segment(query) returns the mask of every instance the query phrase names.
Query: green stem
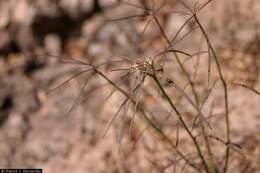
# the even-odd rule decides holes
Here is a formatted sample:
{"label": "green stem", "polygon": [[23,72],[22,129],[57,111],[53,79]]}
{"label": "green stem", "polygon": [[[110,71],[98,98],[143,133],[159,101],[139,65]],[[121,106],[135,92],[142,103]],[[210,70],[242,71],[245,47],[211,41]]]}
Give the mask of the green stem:
{"label": "green stem", "polygon": [[[224,90],[225,109],[225,117],[226,129],[227,143],[230,144],[231,142],[230,135],[230,131],[229,114],[228,97],[228,90],[226,82],[223,76],[220,64],[216,53],[212,45],[206,32],[195,14],[194,17],[207,42],[210,49],[213,55],[213,57],[216,63],[218,73],[220,77]],[[227,145],[226,148],[225,164],[223,169],[223,173],[226,173],[228,168],[229,161],[229,157],[230,151],[229,145]]]}
{"label": "green stem", "polygon": [[199,156],[202,161],[203,164],[207,173],[209,173],[210,172],[207,164],[203,155],[202,156],[202,152],[198,143],[195,137],[191,132],[188,127],[181,115],[179,111],[178,111],[176,107],[173,103],[168,95],[162,86],[155,73],[152,75],[151,76],[158,86],[160,90],[163,94],[166,99],[172,108],[175,112],[178,118],[186,131],[192,140],[197,150]]}

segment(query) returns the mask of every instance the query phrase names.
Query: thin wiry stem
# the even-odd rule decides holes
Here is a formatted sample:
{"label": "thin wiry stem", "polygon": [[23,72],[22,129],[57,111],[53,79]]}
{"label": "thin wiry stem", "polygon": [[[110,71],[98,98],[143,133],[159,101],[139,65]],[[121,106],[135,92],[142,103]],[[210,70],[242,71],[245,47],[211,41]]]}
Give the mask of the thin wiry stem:
{"label": "thin wiry stem", "polygon": [[167,79],[168,83],[172,85],[175,89],[181,93],[192,106],[198,113],[198,114],[202,115],[203,120],[206,122],[209,127],[210,128],[211,128],[210,124],[207,122],[206,118],[201,111],[201,110],[191,99],[180,86],[179,87],[176,83],[169,79]]}
{"label": "thin wiry stem", "polygon": [[[209,173],[210,172],[207,164],[203,155],[200,147],[196,139],[192,133],[182,117],[182,116],[176,107],[173,103],[172,101],[162,86],[155,72],[152,76],[151,76],[156,83],[162,93],[163,94],[170,105],[175,112],[182,125],[185,129],[188,134],[192,140],[196,148],[200,158],[204,166],[207,173]],[[154,67],[153,68],[155,71]]]}
{"label": "thin wiry stem", "polygon": [[[128,73],[124,75],[120,78],[120,80],[117,84],[119,87],[120,85],[120,84],[124,82],[131,73]],[[103,104],[118,90],[114,88],[113,88],[111,92],[107,95],[108,96],[104,99]]]}
{"label": "thin wiry stem", "polygon": [[171,38],[170,45],[172,45],[180,33],[183,29],[193,18],[193,16],[192,16],[188,18],[182,25],[178,30],[172,39]]}
{"label": "thin wiry stem", "polygon": [[[201,105],[200,106],[200,110],[202,110],[206,102],[214,88],[218,80],[215,80],[212,85],[212,87],[210,87],[207,93],[207,94],[203,100]],[[194,120],[192,130],[194,128],[199,115],[196,115],[196,116]]]}
{"label": "thin wiry stem", "polygon": [[[222,73],[221,67],[219,61],[219,60],[215,51],[212,45],[206,32],[198,19],[196,15],[196,13],[194,13],[194,17],[197,24],[198,24],[201,31],[206,40],[209,47],[212,53],[214,59],[216,63],[218,73],[222,84],[224,89],[225,110],[225,117],[226,129],[227,143],[230,143],[231,141],[230,136],[230,132],[229,115],[228,97],[228,90],[226,82]],[[223,173],[226,173],[227,171],[229,160],[230,149],[228,145],[226,147],[226,152],[225,162],[223,170]],[[208,5],[208,2],[207,3]]]}
{"label": "thin wiry stem", "polygon": [[175,52],[177,53],[180,53],[189,57],[192,57],[192,55],[183,51],[174,49],[169,49],[167,50],[166,50],[157,54],[156,56],[165,55],[163,54]]}
{"label": "thin wiry stem", "polygon": [[112,118],[109,122],[105,130],[105,134],[104,132],[103,137],[105,137],[112,124],[116,118],[120,113],[122,109],[127,102],[129,98],[126,98],[120,106],[116,113],[114,114]]}
{"label": "thin wiry stem", "polygon": [[208,47],[208,88],[210,86],[210,82],[211,70],[211,52],[209,46]]}
{"label": "thin wiry stem", "polygon": [[66,114],[66,117],[68,117],[74,108],[77,104],[81,96],[84,91],[85,87],[86,89],[87,84],[91,77],[91,75],[88,77],[87,77],[83,85],[82,84],[82,88],[81,88],[79,93],[74,102]]}
{"label": "thin wiry stem", "polygon": [[196,26],[190,29],[190,30],[183,34],[184,35],[177,40],[176,38],[176,42],[174,39],[174,43],[173,41],[172,46],[174,46],[178,44],[179,43],[185,39],[183,38],[185,38],[190,34],[195,31],[198,27]]}
{"label": "thin wiry stem", "polygon": [[[173,53],[177,61],[177,62],[186,78],[187,78],[188,81],[191,86],[192,92],[195,98],[195,102],[198,103],[199,103],[199,98],[197,92],[196,92],[194,84],[190,77],[189,73],[188,73],[180,59],[176,51],[173,51]],[[154,19],[157,24],[162,35],[166,41],[168,45],[169,49],[171,47],[171,43],[167,36],[158,19],[155,15],[153,15]]]}
{"label": "thin wiry stem", "polygon": [[60,88],[76,78],[81,75],[93,69],[85,69],[87,70],[83,70],[77,73],[76,73],[66,80],[60,84],[49,91],[48,90],[47,95],[49,95],[55,91],[56,90]]}
{"label": "thin wiry stem", "polygon": [[[189,73],[186,70],[184,66],[181,61],[176,52],[173,52],[179,65],[181,69],[188,81],[191,86],[192,92],[194,96],[195,100],[197,106],[199,106],[199,98],[193,82],[190,77]],[[214,162],[213,155],[210,148],[209,141],[207,137],[207,133],[203,123],[203,119],[204,119],[202,114],[199,114],[200,126],[202,130],[204,138],[208,151],[208,152],[210,156],[212,165],[212,169],[216,169]],[[209,172],[209,169],[207,164],[205,160],[203,155],[201,153],[200,146],[195,144],[197,143],[197,142],[196,138],[193,138],[191,137],[194,142],[194,143],[202,161],[204,165],[206,171]],[[171,47],[171,43],[165,33],[161,25],[160,24],[159,20],[157,19],[155,15],[153,15],[156,22],[163,36],[167,42],[169,47]]]}
{"label": "thin wiry stem", "polygon": [[141,33],[141,35],[145,35],[144,34],[148,27],[151,23],[153,20],[152,18],[148,20],[148,21],[144,27]]}
{"label": "thin wiry stem", "polygon": [[[146,74],[144,74],[142,75],[141,73],[140,78],[141,78],[139,83],[136,87],[138,88],[133,90],[133,94],[132,95],[136,94],[134,95],[137,95],[137,93],[139,93],[142,89],[146,76]],[[136,100],[136,104],[134,106],[132,118],[130,124],[129,130],[131,133],[131,131],[133,127],[135,117],[136,111],[137,113],[137,108],[140,100],[139,100],[140,98],[140,94],[139,96],[138,94],[139,99],[137,99]]]}
{"label": "thin wiry stem", "polygon": [[[179,65],[181,69],[188,81],[191,86],[192,92],[194,96],[197,106],[199,106],[199,98],[197,92],[196,92],[194,84],[184,66],[180,60],[176,52],[173,52]],[[178,35],[187,23],[194,18],[194,15],[193,15],[187,20],[185,22],[180,28],[176,34],[170,42],[169,40],[160,24],[159,20],[153,15],[156,22],[163,36],[167,42],[169,47],[173,46],[172,45],[172,44],[177,37]],[[203,5],[199,7],[198,11],[200,10],[208,4],[208,2]],[[201,122],[202,131],[205,131],[205,129],[203,126],[203,122]],[[203,117],[200,117],[201,121],[202,121]],[[204,140],[208,141],[207,139]],[[204,135],[206,136],[206,134]],[[208,137],[204,137],[206,138]],[[210,149],[209,150],[210,152]]]}
{"label": "thin wiry stem", "polygon": [[244,84],[238,83],[233,83],[234,85],[242,87],[251,91],[260,96],[260,92],[255,89]]}
{"label": "thin wiry stem", "polygon": [[[204,127],[201,115],[197,116],[199,117],[199,123],[202,130],[202,132],[206,145],[207,150],[209,155],[211,167],[210,166],[210,171],[213,172],[218,172],[214,159],[214,156],[211,150],[211,148],[209,142],[211,141],[209,141],[205,127]],[[180,1],[185,8],[189,10],[196,22],[199,26],[199,27],[202,31],[201,26],[202,27],[198,21],[196,14],[199,10],[206,6],[211,0],[208,1],[199,7],[197,8],[195,12],[193,12],[185,2],[181,0],[182,1]],[[206,38],[208,46],[210,47],[212,45],[208,45],[210,44],[208,38]],[[204,38],[205,36],[205,32],[201,31],[203,32]],[[210,71],[210,66],[209,69]],[[208,75],[210,75],[209,73]],[[209,57],[210,59],[210,56]],[[210,60],[209,61],[210,63]]]}

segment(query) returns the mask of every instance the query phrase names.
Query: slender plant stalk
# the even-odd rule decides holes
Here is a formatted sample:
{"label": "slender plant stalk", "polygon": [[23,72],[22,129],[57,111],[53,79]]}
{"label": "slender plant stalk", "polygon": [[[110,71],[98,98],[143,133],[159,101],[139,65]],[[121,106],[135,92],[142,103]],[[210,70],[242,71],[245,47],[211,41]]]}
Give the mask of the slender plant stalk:
{"label": "slender plant stalk", "polygon": [[204,166],[207,173],[209,173],[210,172],[207,164],[203,155],[200,147],[195,137],[190,130],[182,117],[182,116],[176,107],[173,103],[172,101],[162,86],[156,74],[157,73],[155,73],[151,75],[152,79],[155,81],[159,88],[162,93],[172,108],[175,112],[178,118],[186,131],[192,140],[194,144],[195,145],[199,156]]}
{"label": "slender plant stalk", "polygon": [[[199,119],[199,125],[201,128],[203,136],[209,156],[211,166],[210,169],[211,172],[216,172],[218,171],[214,160],[214,156],[211,150],[211,149],[207,133],[206,129],[203,122],[203,116],[199,111],[198,115]],[[199,98],[197,92],[196,92],[194,84],[190,77],[189,73],[186,70],[184,66],[180,60],[176,52],[173,52],[180,67],[183,73],[187,79],[191,87],[193,95],[195,99],[195,101],[198,107],[200,107]],[[156,22],[158,25],[160,29],[162,34],[166,40],[168,44],[169,48],[170,47],[172,42],[176,37],[170,42],[159,22],[157,18],[155,17]],[[193,13],[191,9],[183,2],[183,4],[192,14],[192,15],[183,25],[180,29],[181,30],[185,25],[189,21],[193,18],[195,18],[196,21],[196,13]],[[197,10],[198,11],[199,11],[212,1],[210,0],[200,6]]]}
{"label": "slender plant stalk", "polygon": [[[220,77],[222,85],[223,85],[224,91],[225,109],[225,114],[226,132],[226,139],[228,144],[232,143],[231,142],[230,135],[230,131],[229,114],[228,97],[228,90],[226,82],[223,76],[219,60],[215,51],[211,43],[207,34],[197,17],[195,12],[194,17],[196,22],[199,26],[199,27],[205,38],[212,53],[214,59],[216,63],[218,73]],[[230,153],[230,149],[229,145],[226,145],[226,149],[225,164],[223,169],[223,173],[226,173],[228,168],[229,158]]]}
{"label": "slender plant stalk", "polygon": [[[216,168],[217,169],[214,161],[214,157],[211,150],[209,141],[207,133],[203,122],[203,118],[201,113],[198,113],[199,119],[199,125],[202,131],[203,137],[206,144],[206,146],[209,156],[211,164],[210,172],[216,172]],[[197,107],[199,108],[199,98],[197,92],[195,88],[194,82],[192,81],[190,76],[186,69],[185,68],[178,55],[177,53],[178,52],[172,51],[177,61],[177,62],[181,69],[183,73],[191,87],[192,91],[195,101]],[[161,33],[165,39],[168,44],[168,47],[171,47],[171,43],[172,43],[168,38],[163,29],[159,21],[156,16],[153,15],[156,22],[161,32]],[[191,18],[194,17],[193,15]],[[195,139],[196,141],[196,138]],[[206,162],[205,163],[206,165]]]}
{"label": "slender plant stalk", "polygon": [[[177,62],[181,69],[188,81],[191,86],[194,97],[197,103],[198,101],[199,103],[199,98],[197,92],[196,92],[194,84],[190,77],[189,73],[188,73],[180,59],[176,51],[173,51],[173,53],[177,61]],[[171,47],[171,42],[168,38],[158,19],[155,15],[153,15],[154,19],[158,26],[160,30],[160,31],[167,43],[169,48]]]}

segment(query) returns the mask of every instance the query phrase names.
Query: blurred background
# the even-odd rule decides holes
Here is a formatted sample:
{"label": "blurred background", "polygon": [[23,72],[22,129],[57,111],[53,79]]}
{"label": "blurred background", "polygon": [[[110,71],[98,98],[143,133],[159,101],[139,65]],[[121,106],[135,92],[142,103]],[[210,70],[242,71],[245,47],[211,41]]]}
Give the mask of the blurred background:
{"label": "blurred background", "polygon": [[[161,166],[173,160],[173,156],[163,150],[151,136],[145,133],[137,141],[135,135],[129,136],[128,130],[129,118],[118,118],[103,138],[108,123],[121,104],[123,99],[118,94],[106,100],[107,96],[112,88],[100,78],[92,79],[85,88],[84,83],[92,74],[84,75],[48,94],[49,91],[65,81],[80,68],[76,65],[61,63],[59,59],[71,57],[78,58],[94,63],[100,63],[121,56],[133,61],[140,56],[152,56],[164,49],[166,45],[155,23],[151,23],[142,35],[143,29],[149,20],[141,18],[122,20],[111,20],[142,13],[142,9],[126,3],[119,4],[112,0],[0,0],[0,142],[1,168],[42,168],[45,173],[76,172],[110,173],[115,172],[160,172]],[[259,172],[260,154],[260,96],[251,91],[232,84],[237,83],[244,84],[260,91],[259,71],[260,63],[260,1],[254,0],[214,0],[200,12],[198,16],[206,30],[219,56],[225,77],[228,82],[230,101],[231,136],[234,142],[241,146],[245,155],[235,154],[231,156],[230,172],[253,173]],[[172,0],[163,9],[165,13],[157,14],[167,35],[172,38],[189,16],[185,15],[188,11],[176,1]],[[192,54],[206,47],[200,32],[196,27],[195,22],[191,21],[184,28],[174,44],[176,48]],[[218,85],[205,109],[215,115],[211,123],[217,122],[214,134],[224,135],[223,105],[221,85]],[[207,59],[202,57],[198,60],[187,61],[187,67],[192,74],[194,70],[194,64],[200,64],[196,81],[198,87],[203,94],[207,79]],[[146,3],[153,10],[164,1],[156,0],[134,0],[125,2],[141,5]],[[185,83],[180,76],[180,70],[173,65],[166,68],[167,73],[181,84]],[[112,79],[118,79],[122,73],[107,71]],[[187,0],[187,4],[192,8],[197,2],[193,0]],[[154,98],[144,97],[144,101],[152,104]],[[183,147],[190,147],[184,136],[182,143]],[[216,151],[221,153],[224,145],[216,147]],[[217,73],[212,70],[212,78],[217,80]]]}

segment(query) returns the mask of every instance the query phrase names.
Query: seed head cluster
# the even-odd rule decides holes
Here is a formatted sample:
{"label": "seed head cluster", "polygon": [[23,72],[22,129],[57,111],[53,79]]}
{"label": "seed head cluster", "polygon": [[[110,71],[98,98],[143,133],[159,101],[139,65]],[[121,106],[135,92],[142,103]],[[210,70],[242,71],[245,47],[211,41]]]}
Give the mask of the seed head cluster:
{"label": "seed head cluster", "polygon": [[132,65],[130,69],[130,73],[136,73],[139,77],[139,75],[143,75],[152,74],[153,72],[153,63],[151,59],[152,58],[147,58],[144,60],[137,60],[137,62]]}

